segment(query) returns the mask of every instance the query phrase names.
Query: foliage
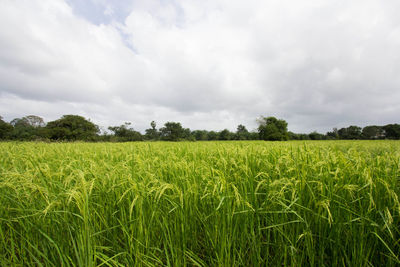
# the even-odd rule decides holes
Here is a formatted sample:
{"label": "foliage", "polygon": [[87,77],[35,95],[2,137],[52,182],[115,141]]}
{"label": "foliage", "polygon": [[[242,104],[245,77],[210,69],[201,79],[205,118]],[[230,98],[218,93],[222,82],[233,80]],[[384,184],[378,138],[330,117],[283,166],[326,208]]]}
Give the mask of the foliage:
{"label": "foliage", "polygon": [[42,118],[35,115],[31,115],[20,118],[13,119],[10,123],[5,122],[0,116],[0,140],[40,140],[45,141],[49,139],[55,140],[72,141],[102,141],[107,142],[152,140],[179,141],[248,140],[270,140],[274,141],[293,140],[321,140],[344,139],[354,140],[359,139],[367,139],[371,140],[382,139],[400,139],[400,124],[390,124],[383,126],[366,126],[362,129],[355,125],[339,129],[335,128],[331,131],[324,134],[319,133],[315,131],[308,134],[288,132],[287,127],[287,122],[283,120],[279,120],[274,117],[261,117],[258,121],[259,125],[257,132],[253,131],[249,132],[245,126],[241,124],[237,126],[236,132],[232,132],[227,129],[218,132],[214,131],[200,130],[191,131],[189,128],[183,128],[179,122],[167,122],[161,129],[157,129],[155,120],[150,123],[151,128],[146,129],[144,135],[130,127],[130,122],[123,125],[107,127],[113,133],[111,134],[103,130],[100,135],[99,127],[83,117],[75,115],[65,115],[61,119],[51,122],[47,126]]}
{"label": "foliage", "polygon": [[312,140],[325,140],[326,138],[327,137],[323,134],[319,133],[315,131],[313,131],[313,132],[309,134],[309,139]]}
{"label": "foliage", "polygon": [[239,126],[238,124],[237,130],[235,136],[235,140],[248,140],[250,139],[250,135],[248,130],[247,129],[244,125],[240,124]]}
{"label": "foliage", "polygon": [[260,140],[259,137],[259,136],[258,132],[251,131],[250,133],[249,131],[249,136],[248,140]]}
{"label": "foliage", "polygon": [[154,121],[150,122],[151,128],[145,130],[145,136],[147,140],[159,140],[160,136],[160,132],[156,129],[156,122]]}
{"label": "foliage", "polygon": [[0,140],[3,139],[8,139],[13,129],[13,126],[10,124],[4,121],[3,120],[1,116],[0,117]]}
{"label": "foliage", "polygon": [[49,138],[55,140],[63,140],[74,141],[79,140],[92,141],[96,139],[97,134],[99,130],[98,126],[81,116],[75,115],[63,115],[60,119],[53,121],[49,122],[46,126],[47,132]]}
{"label": "foliage", "polygon": [[0,144],[0,266],[253,266],[400,266],[400,182],[399,178],[400,146],[399,141],[273,142],[228,142],[174,143],[159,142],[115,143],[19,143],[9,142]]}
{"label": "foliage", "polygon": [[163,125],[165,126],[160,129],[161,137],[161,139],[167,141],[177,141],[182,140],[190,136],[190,130],[188,129],[184,129],[179,122],[168,122]]}
{"label": "foliage", "polygon": [[295,133],[289,131],[288,134],[289,141],[290,140],[310,140],[310,138],[309,134],[297,133],[299,134]]}
{"label": "foliage", "polygon": [[340,139],[348,139],[350,140],[361,139],[361,127],[355,126],[350,126],[346,128],[342,128],[338,130],[338,135]]}
{"label": "foliage", "polygon": [[231,140],[233,135],[228,129],[226,129],[222,130],[221,132],[219,132],[218,136],[218,140]]}
{"label": "foliage", "polygon": [[367,126],[362,129],[362,138],[365,139],[383,139],[385,136],[385,130],[380,126]]}
{"label": "foliage", "polygon": [[117,141],[127,142],[128,141],[142,141],[143,139],[142,135],[137,131],[130,127],[128,127],[132,124],[128,122],[124,122],[126,123],[120,126],[109,127],[108,129],[114,132],[114,136],[117,137]]}
{"label": "foliage", "polygon": [[208,140],[208,132],[205,130],[194,130],[196,131],[192,131],[191,135],[195,138],[195,140],[199,141],[203,141]]}
{"label": "foliage", "polygon": [[13,127],[12,131],[10,132],[9,137],[14,140],[37,140],[41,139],[46,135],[46,131],[43,128],[45,124],[42,118],[34,115],[30,115],[21,118],[17,118],[13,119],[10,123]]}
{"label": "foliage", "polygon": [[28,116],[21,118],[30,126],[36,128],[40,127],[44,127],[45,125],[43,118],[40,117],[35,115],[28,115]]}
{"label": "foliage", "polygon": [[389,125],[385,125],[383,128],[385,132],[385,137],[389,139],[400,139],[400,125],[398,124],[387,124]]}
{"label": "foliage", "polygon": [[218,133],[214,131],[210,131],[209,133],[208,131],[208,140],[212,141],[217,140],[218,140]]}
{"label": "foliage", "polygon": [[326,137],[327,135],[327,139],[338,139],[339,137],[338,130],[337,128],[333,128],[332,132],[327,132]]}
{"label": "foliage", "polygon": [[258,129],[259,135],[261,140],[278,141],[288,140],[288,136],[287,123],[285,120],[280,120],[274,117],[261,117],[258,121],[259,125]]}

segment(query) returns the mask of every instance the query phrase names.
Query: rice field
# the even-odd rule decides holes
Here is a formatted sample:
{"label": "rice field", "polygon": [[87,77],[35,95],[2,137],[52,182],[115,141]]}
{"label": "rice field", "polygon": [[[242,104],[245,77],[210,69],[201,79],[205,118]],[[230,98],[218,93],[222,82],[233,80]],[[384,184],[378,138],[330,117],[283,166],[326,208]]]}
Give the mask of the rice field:
{"label": "rice field", "polygon": [[171,143],[162,142],[120,143],[0,143],[0,266],[7,266],[400,266],[400,141],[330,141],[286,142],[238,141],[234,142],[193,142]]}

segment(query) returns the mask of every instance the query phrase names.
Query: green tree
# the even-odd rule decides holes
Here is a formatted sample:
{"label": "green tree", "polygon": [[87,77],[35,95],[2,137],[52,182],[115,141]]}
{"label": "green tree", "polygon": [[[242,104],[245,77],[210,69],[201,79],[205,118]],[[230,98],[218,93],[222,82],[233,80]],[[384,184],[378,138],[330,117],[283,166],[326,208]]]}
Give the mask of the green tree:
{"label": "green tree", "polygon": [[207,140],[208,134],[209,133],[205,130],[196,130],[191,132],[192,135],[196,140],[201,141]]}
{"label": "green tree", "polygon": [[209,131],[207,135],[207,140],[213,141],[211,140],[217,140],[218,138],[218,133],[214,131]]}
{"label": "green tree", "polygon": [[400,139],[400,125],[398,124],[389,124],[384,126],[383,125],[383,130],[384,128],[386,138],[391,139]]}
{"label": "green tree", "polygon": [[228,129],[223,129],[225,130],[220,131],[218,135],[218,140],[231,140],[233,135]]}
{"label": "green tree", "polygon": [[81,116],[75,115],[63,115],[59,120],[52,121],[47,124],[45,128],[47,129],[49,138],[55,140],[64,140],[73,141],[78,140],[91,141],[95,140],[99,131],[99,127],[93,123]]}
{"label": "green tree", "polygon": [[13,130],[13,126],[10,124],[4,121],[2,117],[0,115],[0,140],[4,140],[9,138],[11,133]]}
{"label": "green tree", "polygon": [[40,117],[35,115],[30,115],[23,117],[27,124],[35,128],[42,127],[46,126],[44,121],[43,118]]}
{"label": "green tree", "polygon": [[178,141],[184,139],[186,134],[185,130],[179,122],[168,122],[163,125],[165,126],[160,129],[161,137],[161,139],[167,141]]}
{"label": "green tree", "polygon": [[151,140],[159,140],[160,136],[160,132],[156,129],[156,122],[154,121],[153,120],[150,124],[151,128],[146,129],[145,131],[145,135],[146,139]]}
{"label": "green tree", "polygon": [[337,139],[339,138],[338,129],[336,128],[332,128],[334,129],[330,132],[328,132],[326,133],[327,139]]}
{"label": "green tree", "polygon": [[235,139],[238,140],[248,140],[249,138],[249,132],[244,125],[240,124],[239,126],[238,124],[237,130],[235,134]]}
{"label": "green tree", "polygon": [[10,123],[13,127],[13,131],[10,134],[10,135],[12,139],[23,140],[33,140],[45,137],[46,133],[43,129],[44,124],[45,125],[44,121],[41,117],[34,115],[30,115],[21,118],[17,118],[13,119]]}
{"label": "green tree", "polygon": [[261,117],[258,121],[259,125],[258,130],[259,135],[261,140],[279,141],[288,140],[288,136],[287,123],[285,120],[281,120],[274,117]]}
{"label": "green tree", "polygon": [[361,128],[353,125],[346,128],[342,128],[338,130],[338,135],[340,139],[347,139],[352,140],[357,139],[361,139]]}
{"label": "green tree", "polygon": [[374,126],[367,126],[362,129],[362,138],[365,139],[384,139],[385,137],[385,131],[382,126],[378,126],[372,125]]}
{"label": "green tree", "polygon": [[194,141],[196,140],[194,136],[192,135],[192,131],[188,128],[184,128],[183,133],[183,139],[190,141]]}
{"label": "green tree", "polygon": [[310,134],[298,133],[294,133],[290,131],[288,133],[289,140],[310,140]]}
{"label": "green tree", "polygon": [[256,131],[253,131],[249,132],[249,140],[259,140],[259,133]]}
{"label": "green tree", "polygon": [[130,127],[131,123],[127,122],[126,121],[124,125],[118,126],[108,127],[108,129],[114,132],[114,136],[117,137],[117,141],[127,142],[128,141],[142,141],[143,139],[142,135],[137,131]]}
{"label": "green tree", "polygon": [[315,131],[312,132],[308,135],[310,140],[325,140],[326,138],[327,137],[323,134],[319,133]]}
{"label": "green tree", "polygon": [[30,126],[29,123],[26,118],[22,117],[23,118],[16,118],[12,120],[11,120],[10,124],[14,127],[28,127]]}

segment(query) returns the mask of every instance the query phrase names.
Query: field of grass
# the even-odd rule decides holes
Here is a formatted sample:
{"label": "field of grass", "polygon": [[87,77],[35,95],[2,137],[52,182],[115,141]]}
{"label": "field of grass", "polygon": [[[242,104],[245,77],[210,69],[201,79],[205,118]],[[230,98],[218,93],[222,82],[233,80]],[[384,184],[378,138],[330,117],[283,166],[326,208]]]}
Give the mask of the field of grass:
{"label": "field of grass", "polygon": [[400,266],[400,142],[388,141],[256,142],[252,142],[136,143],[0,143],[0,266],[274,266]]}

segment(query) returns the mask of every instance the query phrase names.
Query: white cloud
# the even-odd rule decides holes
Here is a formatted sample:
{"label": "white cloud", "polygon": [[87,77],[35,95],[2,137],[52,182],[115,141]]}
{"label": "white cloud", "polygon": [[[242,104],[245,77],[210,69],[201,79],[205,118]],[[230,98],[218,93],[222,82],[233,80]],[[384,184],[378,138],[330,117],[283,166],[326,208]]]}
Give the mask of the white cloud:
{"label": "white cloud", "polygon": [[286,119],[292,131],[328,130],[332,127],[396,122],[400,97],[398,71],[400,67],[400,20],[394,10],[400,6],[397,2],[372,0],[360,1],[256,1],[179,1],[145,0],[122,3],[130,9],[128,16],[119,17],[122,4],[106,1],[92,0],[111,19],[95,24],[80,13],[75,1],[51,0],[5,0],[0,3],[0,113],[7,119],[34,113],[52,120],[66,113],[82,114],[103,125],[114,125],[129,120],[140,130],[146,128],[151,120],[158,120],[159,124],[168,120],[180,121],[187,127],[212,129],[235,128],[240,122],[254,129],[256,118],[261,115],[274,115]]}

